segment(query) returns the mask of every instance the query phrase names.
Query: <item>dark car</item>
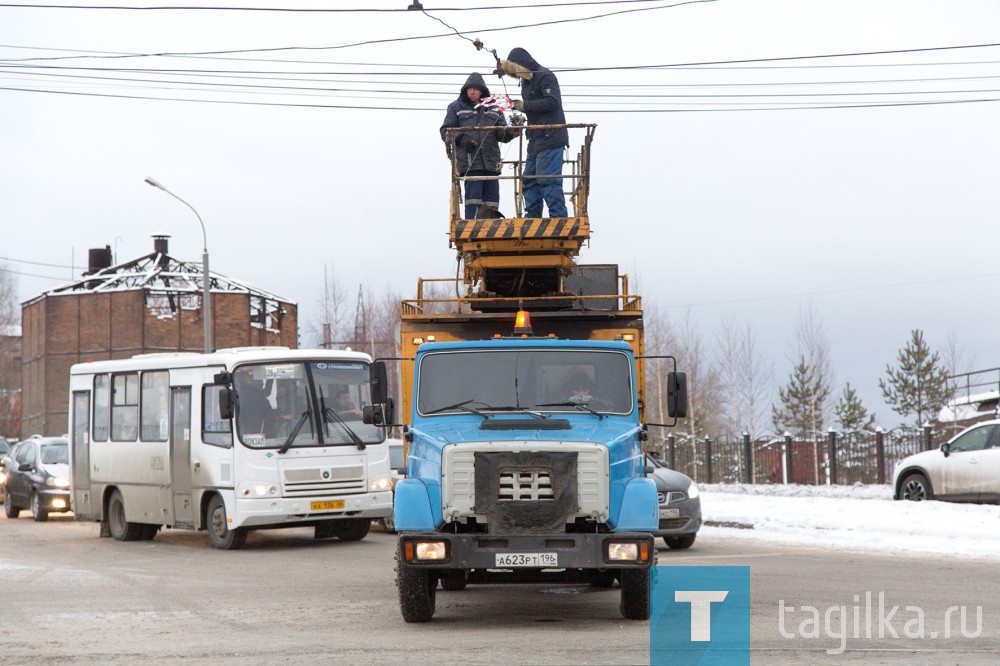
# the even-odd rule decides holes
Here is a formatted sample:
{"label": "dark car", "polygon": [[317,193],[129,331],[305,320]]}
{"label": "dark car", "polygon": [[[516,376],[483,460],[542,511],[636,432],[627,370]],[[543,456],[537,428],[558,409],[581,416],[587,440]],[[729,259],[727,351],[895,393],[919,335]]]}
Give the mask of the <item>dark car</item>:
{"label": "dark car", "polygon": [[17,518],[22,510],[30,508],[34,521],[46,521],[50,512],[70,512],[69,456],[68,441],[65,437],[32,437],[17,444],[7,457],[6,482],[4,493],[5,514],[9,518]]}
{"label": "dark car", "polygon": [[690,477],[667,467],[659,460],[646,455],[647,475],[655,480],[659,504],[659,529],[653,532],[653,535],[662,537],[667,546],[673,549],[685,549],[691,547],[702,524],[702,517],[698,487]]}

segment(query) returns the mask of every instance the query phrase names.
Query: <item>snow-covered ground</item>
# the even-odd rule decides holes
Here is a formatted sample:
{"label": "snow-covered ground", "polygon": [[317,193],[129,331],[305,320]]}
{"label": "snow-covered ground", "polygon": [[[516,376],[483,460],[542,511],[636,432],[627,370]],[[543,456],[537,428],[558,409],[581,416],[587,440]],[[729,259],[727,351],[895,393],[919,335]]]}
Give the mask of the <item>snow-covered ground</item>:
{"label": "snow-covered ground", "polygon": [[888,485],[825,486],[781,485],[712,485],[700,485],[704,520],[708,523],[699,532],[699,541],[715,538],[740,538],[809,545],[830,545],[895,553],[959,555],[1000,559],[1000,506],[929,502],[893,501]]}

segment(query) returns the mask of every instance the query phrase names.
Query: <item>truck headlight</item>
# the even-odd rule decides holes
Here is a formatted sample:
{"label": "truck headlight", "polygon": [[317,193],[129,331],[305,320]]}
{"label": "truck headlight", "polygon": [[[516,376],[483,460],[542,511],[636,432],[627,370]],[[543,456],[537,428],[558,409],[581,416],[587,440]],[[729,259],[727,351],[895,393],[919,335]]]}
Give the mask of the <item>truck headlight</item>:
{"label": "truck headlight", "polygon": [[443,561],[448,560],[449,556],[448,549],[448,542],[444,541],[406,541],[403,546],[403,552],[404,558],[407,562],[420,561]]}
{"label": "truck headlight", "polygon": [[393,483],[391,475],[381,475],[371,480],[369,486],[370,490],[377,491],[392,490],[393,486]]}
{"label": "truck headlight", "polygon": [[700,492],[696,484],[692,481],[690,485],[687,490],[688,499],[693,499],[699,496]]}
{"label": "truck headlight", "polygon": [[606,544],[606,552],[605,557],[608,562],[641,562],[649,560],[649,546],[648,542],[642,541],[637,542],[633,541],[622,542],[608,541]]}

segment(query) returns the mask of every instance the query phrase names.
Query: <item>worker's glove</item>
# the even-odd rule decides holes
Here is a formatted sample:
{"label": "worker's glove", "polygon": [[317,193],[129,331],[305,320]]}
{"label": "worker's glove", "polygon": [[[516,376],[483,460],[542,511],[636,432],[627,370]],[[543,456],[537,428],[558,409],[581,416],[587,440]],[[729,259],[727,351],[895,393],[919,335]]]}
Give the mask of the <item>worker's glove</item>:
{"label": "worker's glove", "polygon": [[467,140],[463,142],[463,146],[465,151],[470,154],[475,153],[479,146],[477,142],[473,140]]}
{"label": "worker's glove", "polygon": [[511,103],[513,104],[513,109],[520,112],[524,112],[524,102],[521,100],[515,100]]}
{"label": "worker's glove", "polygon": [[510,121],[511,125],[516,126],[522,126],[525,122],[525,116],[520,113],[512,113]]}

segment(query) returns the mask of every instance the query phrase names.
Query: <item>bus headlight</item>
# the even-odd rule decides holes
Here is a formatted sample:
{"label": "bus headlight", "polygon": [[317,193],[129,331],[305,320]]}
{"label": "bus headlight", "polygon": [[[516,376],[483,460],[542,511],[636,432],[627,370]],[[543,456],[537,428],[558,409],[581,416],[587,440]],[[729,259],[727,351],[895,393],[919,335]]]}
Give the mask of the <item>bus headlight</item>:
{"label": "bus headlight", "polygon": [[369,486],[370,490],[375,491],[379,491],[392,490],[393,486],[393,483],[391,475],[382,475],[371,480]]}
{"label": "bus headlight", "polygon": [[277,494],[277,490],[276,486],[258,482],[249,485],[243,486],[240,494],[244,497],[261,497],[274,496]]}

